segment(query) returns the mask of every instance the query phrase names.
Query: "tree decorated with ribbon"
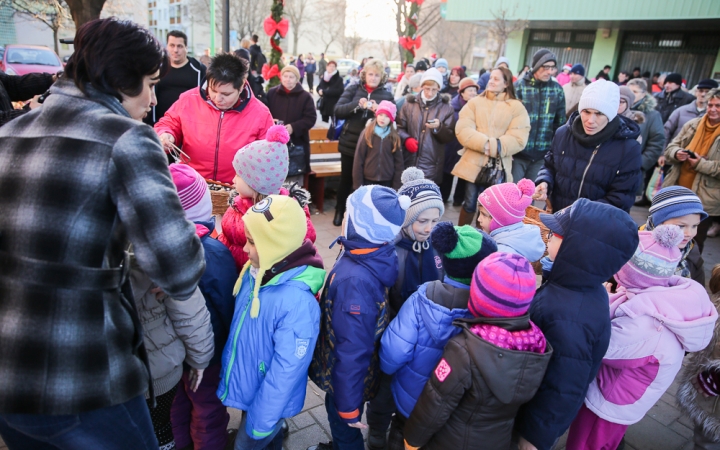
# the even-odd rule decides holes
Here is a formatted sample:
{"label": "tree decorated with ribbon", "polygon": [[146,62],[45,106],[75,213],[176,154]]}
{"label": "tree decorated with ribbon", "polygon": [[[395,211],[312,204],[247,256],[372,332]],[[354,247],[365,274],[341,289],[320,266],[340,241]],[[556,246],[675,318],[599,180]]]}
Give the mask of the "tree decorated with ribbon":
{"label": "tree decorated with ribbon", "polygon": [[[416,58],[418,49],[422,47],[422,34],[426,34],[429,31],[441,20],[440,7],[442,1],[438,0],[392,0],[395,6],[396,16],[396,25],[398,36],[398,42],[402,63],[412,63]],[[423,11],[423,18],[421,22],[420,18],[420,10],[422,5],[427,2]]]}
{"label": "tree decorated with ribbon", "polygon": [[266,18],[263,24],[265,34],[270,38],[270,44],[272,48],[269,62],[263,65],[262,70],[262,76],[268,82],[267,87],[268,89],[280,84],[279,74],[283,67],[282,58],[283,51],[280,45],[281,40],[285,38],[289,29],[289,23],[287,19],[283,17],[284,0],[273,0],[271,10],[271,15]]}

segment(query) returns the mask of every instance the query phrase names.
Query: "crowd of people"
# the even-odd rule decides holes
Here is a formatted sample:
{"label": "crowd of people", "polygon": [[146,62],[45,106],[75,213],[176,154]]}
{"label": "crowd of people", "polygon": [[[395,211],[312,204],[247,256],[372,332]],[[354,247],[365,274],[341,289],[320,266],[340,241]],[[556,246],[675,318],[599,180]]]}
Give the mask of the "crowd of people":
{"label": "crowd of people", "polygon": [[[0,435],[10,449],[282,449],[288,419],[302,411],[308,376],[323,392],[332,442],[314,445],[308,450],[419,449],[519,448],[549,450],[568,429],[567,449],[617,449],[629,425],[639,422],[680,373],[685,352],[696,352],[681,376],[680,403],[695,424],[695,448],[718,448],[720,416],[706,404],[720,393],[717,311],[705,288],[703,244],[720,215],[720,91],[715,80],[703,80],[688,94],[678,73],[667,74],[657,95],[637,70],[608,81],[609,66],[591,82],[580,64],[567,64],[559,75],[556,55],[540,49],[516,77],[504,57],[476,82],[443,59],[408,65],[394,93],[387,89],[385,64],[372,58],[364,61],[357,80],[345,85],[334,62],[302,57],[280,70],[280,84],[264,92],[259,70],[264,58],[256,43],[209,59],[207,67],[187,55],[185,35],[173,31],[164,47],[147,30],[131,22],[101,18],[78,28],[73,53],[63,75],[0,76],[0,211],[0,371],[4,376],[0,400]],[[339,227],[339,254],[332,267],[326,267],[315,245],[316,234],[302,181],[309,168],[309,132],[318,118],[338,124],[341,173],[333,224]],[[226,212],[216,217],[208,182],[233,187]],[[636,202],[649,202],[648,220],[639,228],[628,213]],[[7,110],[5,100],[36,95],[50,90],[23,110]],[[458,224],[441,221],[448,201],[462,207]],[[227,406],[244,411],[239,429],[229,434]],[[542,228],[526,218],[528,208],[539,200],[550,210],[538,215]],[[661,187],[644,189],[657,167],[666,173]],[[708,284],[715,301],[720,295],[720,264]],[[311,90],[317,73],[319,105],[302,84],[306,76]]]}

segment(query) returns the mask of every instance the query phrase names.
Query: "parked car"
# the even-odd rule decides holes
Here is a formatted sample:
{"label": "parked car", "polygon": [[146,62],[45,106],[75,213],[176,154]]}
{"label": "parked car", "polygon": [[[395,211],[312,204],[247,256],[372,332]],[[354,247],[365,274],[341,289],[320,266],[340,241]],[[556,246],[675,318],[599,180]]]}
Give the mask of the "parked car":
{"label": "parked car", "polygon": [[354,60],[348,59],[337,59],[337,65],[338,65],[337,69],[341,77],[347,76],[352,69],[356,69],[360,66],[360,62]]}
{"label": "parked car", "polygon": [[1,61],[3,57],[5,52],[5,48],[4,46],[0,46],[0,59]]}
{"label": "parked car", "polygon": [[0,69],[6,73],[12,75],[24,75],[30,73],[54,73],[63,70],[63,65],[60,59],[55,52],[44,46],[18,45],[13,45],[5,46],[5,51],[0,64]]}
{"label": "parked car", "polygon": [[398,76],[403,70],[401,61],[391,60],[392,61],[388,61],[388,66],[389,64],[390,70],[389,79],[394,82],[396,81]]}

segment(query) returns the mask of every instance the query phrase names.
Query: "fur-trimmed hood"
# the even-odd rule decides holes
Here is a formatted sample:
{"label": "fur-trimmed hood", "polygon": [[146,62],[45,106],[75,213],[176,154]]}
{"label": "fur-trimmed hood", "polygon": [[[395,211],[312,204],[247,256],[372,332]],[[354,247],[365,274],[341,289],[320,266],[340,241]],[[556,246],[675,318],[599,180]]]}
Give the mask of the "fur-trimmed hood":
{"label": "fur-trimmed hood", "polygon": [[[439,97],[440,101],[446,104],[449,104],[452,98],[449,94],[437,94],[439,96],[430,101],[430,105],[431,104],[435,103]],[[406,94],[405,98],[407,102],[412,103],[420,103],[420,94]]]}
{"label": "fur-trimmed hood", "polygon": [[646,93],[644,98],[632,105],[631,109],[634,111],[638,111],[643,113],[647,113],[656,109],[657,104],[657,100],[650,94]]}
{"label": "fur-trimmed hood", "polygon": [[[692,381],[700,372],[708,370],[720,371],[720,321],[715,324],[714,336],[710,343],[704,350],[692,354],[681,372],[679,380],[680,384],[676,395],[678,404],[685,414],[689,415],[695,424],[701,426],[706,436],[716,441],[720,440],[720,412],[718,408],[719,397],[706,398],[697,392],[696,388],[692,385]],[[720,295],[712,297],[716,308],[720,305]]]}

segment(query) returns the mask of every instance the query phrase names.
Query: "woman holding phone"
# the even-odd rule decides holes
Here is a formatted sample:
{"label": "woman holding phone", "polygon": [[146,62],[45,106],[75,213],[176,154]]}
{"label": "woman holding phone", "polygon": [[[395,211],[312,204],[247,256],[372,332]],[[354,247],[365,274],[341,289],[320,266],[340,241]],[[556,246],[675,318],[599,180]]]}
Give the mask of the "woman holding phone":
{"label": "woman holding phone", "polygon": [[720,89],[715,88],[707,93],[706,97],[708,101],[706,113],[703,117],[694,119],[686,123],[679,134],[672,140],[666,149],[664,155],[666,163],[672,166],[663,183],[663,187],[678,185],[688,188],[695,192],[702,202],[704,210],[708,213],[709,217],[702,221],[698,227],[695,239],[701,252],[706,238],[708,230],[714,221],[720,220]]}
{"label": "woman holding phone", "polygon": [[424,73],[421,80],[421,90],[419,95],[408,94],[397,118],[397,128],[404,145],[403,153],[406,167],[414,166],[422,170],[426,178],[440,185],[443,177],[444,155],[445,144],[450,143],[455,137],[455,122],[454,110],[450,103],[450,95],[439,93],[443,85],[443,77],[437,69],[431,68]]}

